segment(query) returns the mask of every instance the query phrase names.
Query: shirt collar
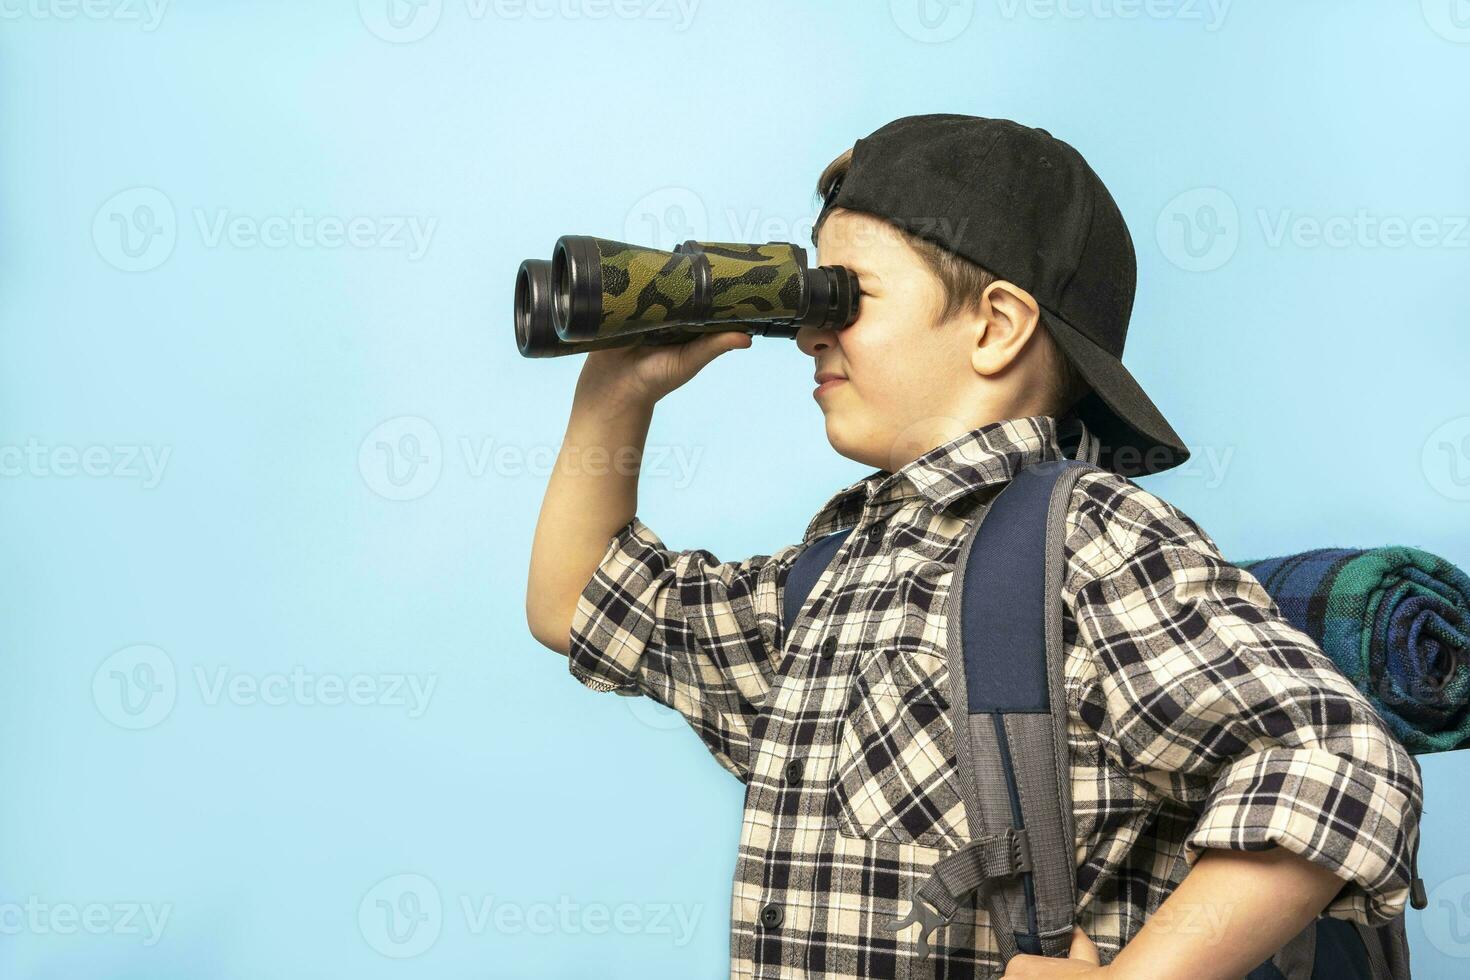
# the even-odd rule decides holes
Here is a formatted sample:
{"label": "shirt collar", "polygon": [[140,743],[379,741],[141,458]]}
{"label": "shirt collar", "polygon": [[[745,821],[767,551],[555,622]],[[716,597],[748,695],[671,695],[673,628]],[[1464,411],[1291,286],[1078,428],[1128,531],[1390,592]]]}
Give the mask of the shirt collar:
{"label": "shirt collar", "polygon": [[927,507],[935,514],[984,488],[1009,481],[1022,467],[1037,462],[1061,458],[1065,455],[1058,441],[1058,422],[1053,416],[1037,415],[993,422],[968,431],[922,454],[895,471],[875,470],[834,494],[809,523],[803,542],[857,523],[867,502],[882,499],[892,502],[915,496],[923,498]]}

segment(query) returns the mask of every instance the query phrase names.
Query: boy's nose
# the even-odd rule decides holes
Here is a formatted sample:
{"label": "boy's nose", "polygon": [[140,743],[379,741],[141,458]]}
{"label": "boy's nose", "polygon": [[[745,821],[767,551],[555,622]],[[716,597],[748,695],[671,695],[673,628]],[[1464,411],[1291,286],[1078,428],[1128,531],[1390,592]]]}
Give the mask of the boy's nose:
{"label": "boy's nose", "polygon": [[827,327],[801,326],[795,338],[798,347],[801,351],[809,356],[814,356],[819,352],[827,349],[834,345],[836,340],[836,332],[833,328]]}

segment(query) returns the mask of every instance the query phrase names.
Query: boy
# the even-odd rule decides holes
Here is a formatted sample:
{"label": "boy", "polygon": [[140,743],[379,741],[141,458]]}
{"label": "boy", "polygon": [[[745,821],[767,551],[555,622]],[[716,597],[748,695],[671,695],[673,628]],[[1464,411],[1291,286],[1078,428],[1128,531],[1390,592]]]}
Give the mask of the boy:
{"label": "boy", "polygon": [[[636,515],[637,476],[558,466],[549,483],[533,546],[526,614],[539,642],[569,655],[570,672],[591,689],[648,696],[681,712],[722,766],[748,785],[732,896],[731,977],[976,977],[1001,975],[1001,958],[983,910],[973,908],[930,936],[930,959],[916,958],[917,925],[886,932],[939,858],[969,841],[948,714],[944,604],[964,531],[1022,465],[1064,456],[1063,433],[1083,425],[1101,446],[1101,467],[1079,479],[1068,510],[1064,596],[1071,797],[1075,808],[1078,926],[1069,960],[1015,956],[1005,977],[1241,978],[1322,912],[1378,925],[1404,908],[1422,798],[1417,766],[1312,640],[1286,622],[1256,578],[1228,562],[1194,520],[1130,479],[1182,464],[1189,452],[1120,361],[1136,283],[1132,239],[1107,189],[1072,146],[1009,120],[936,114],[901,118],[873,132],[827,168],[817,188],[825,202],[814,232],[820,263],[852,267],[863,291],[859,318],[843,330],[803,328],[796,343],[812,359],[829,442],[841,454],[877,469],[832,497],[807,526],[802,545],[840,527],[856,527],[784,636],[782,586],[800,545],[725,564],[705,550],[671,551]],[[674,348],[623,348],[587,355],[562,452],[641,453],[654,403],[722,352],[751,344],[746,334],[726,331]]]}

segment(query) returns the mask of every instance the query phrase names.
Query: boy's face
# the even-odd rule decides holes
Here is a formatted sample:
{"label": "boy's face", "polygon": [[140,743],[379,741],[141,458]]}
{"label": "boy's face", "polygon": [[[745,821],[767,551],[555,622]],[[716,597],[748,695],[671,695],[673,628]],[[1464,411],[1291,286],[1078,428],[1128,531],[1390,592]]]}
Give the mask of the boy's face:
{"label": "boy's face", "polygon": [[845,265],[858,275],[862,293],[859,317],[843,330],[802,327],[796,340],[800,350],[814,358],[814,374],[842,379],[819,385],[813,393],[824,414],[828,440],[842,456],[889,471],[987,420],[975,420],[977,374],[972,362],[976,337],[973,316],[959,323],[935,323],[944,299],[942,284],[889,223],[860,212],[836,209],[825,218],[818,236],[818,265]]}

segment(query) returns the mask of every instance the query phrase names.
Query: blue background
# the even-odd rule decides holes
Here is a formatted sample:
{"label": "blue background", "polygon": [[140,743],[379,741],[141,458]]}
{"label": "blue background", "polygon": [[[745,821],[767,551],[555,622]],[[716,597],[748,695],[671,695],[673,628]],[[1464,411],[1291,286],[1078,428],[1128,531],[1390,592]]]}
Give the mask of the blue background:
{"label": "blue background", "polygon": [[[1109,185],[1134,233],[1140,282],[1126,361],[1197,454],[1187,467],[1140,482],[1190,513],[1237,561],[1323,545],[1416,544],[1470,567],[1470,303],[1465,290],[1470,249],[1470,8],[1464,1],[1184,4],[978,2],[776,3],[656,2],[424,0],[387,16],[387,1],[172,3],[157,21],[133,1],[6,0],[0,7],[0,465],[0,658],[0,974],[9,977],[723,977],[727,970],[728,900],[743,788],[659,705],[586,691],[526,630],[522,606],[530,538],[581,360],[527,362],[513,348],[510,315],[514,269],[567,232],[667,244],[688,237],[806,240],[819,169],[854,140],[899,114],[946,110],[1007,117],[1045,128],[1080,149]],[[738,558],[792,544],[828,494],[866,471],[830,450],[810,388],[811,363],[784,340],[758,340],[669,397],[657,413],[639,513],[670,545]],[[1421,865],[1434,905],[1409,917],[1417,976],[1462,976],[1470,952],[1470,858],[1461,839],[1470,758],[1423,758],[1428,794]],[[1357,216],[1429,221],[1421,241],[1393,246],[1370,230],[1314,243],[1312,225]],[[409,675],[435,687],[418,710],[393,685]],[[127,906],[170,915],[157,943]],[[322,244],[349,219],[360,219],[357,245]],[[336,703],[323,683],[361,687],[356,702]],[[423,250],[394,227],[430,229]]]}

